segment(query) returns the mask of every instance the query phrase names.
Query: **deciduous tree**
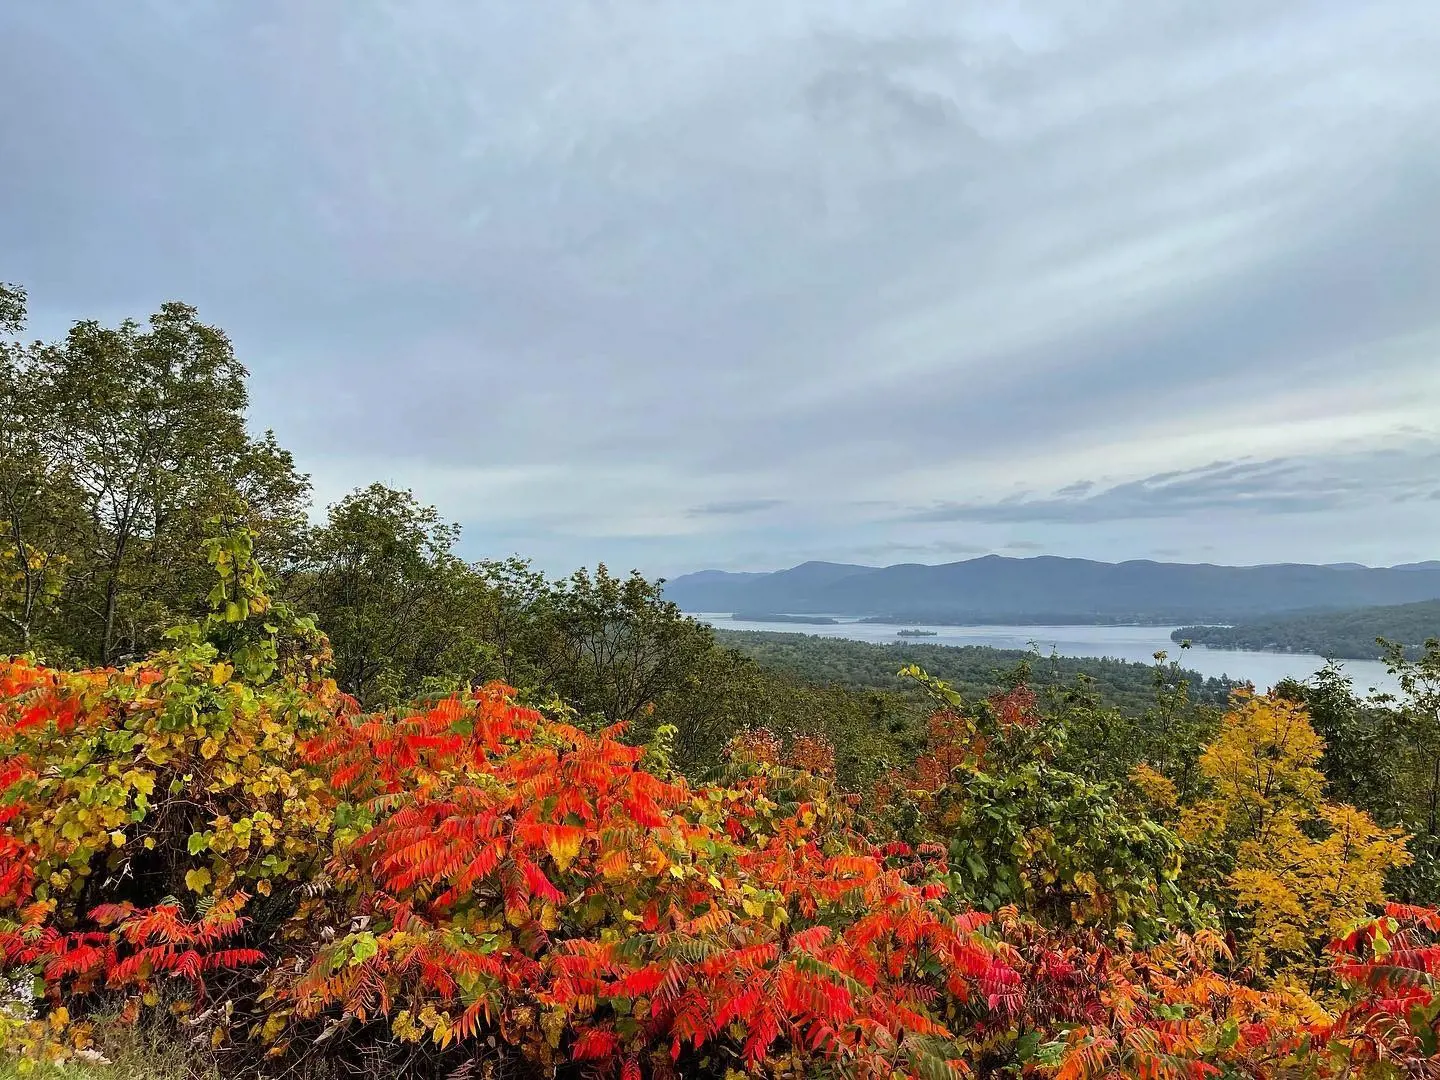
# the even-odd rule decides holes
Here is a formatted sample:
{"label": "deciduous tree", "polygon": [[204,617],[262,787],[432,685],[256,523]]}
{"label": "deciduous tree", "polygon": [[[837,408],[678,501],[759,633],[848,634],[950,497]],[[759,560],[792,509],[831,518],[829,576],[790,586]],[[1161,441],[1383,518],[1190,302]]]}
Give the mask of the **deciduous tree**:
{"label": "deciduous tree", "polygon": [[53,591],[56,568],[64,566],[60,619],[49,631],[70,652],[103,665],[147,650],[170,623],[203,607],[207,570],[195,554],[212,517],[253,528],[265,553],[282,551],[302,522],[308,483],[271,435],[254,440],[245,429],[246,373],[223,332],[200,321],[194,308],[170,302],[143,326],[129,319],[112,328],[90,321],[77,322],[62,341],[5,346],[3,387],[6,411],[6,466],[0,511],[10,522],[9,573],[33,576],[22,588],[19,636],[33,638],[35,600]]}
{"label": "deciduous tree", "polygon": [[1325,746],[1311,725],[1304,706],[1282,697],[1239,694],[1219,733],[1199,761],[1209,789],[1204,797],[1184,809],[1179,828],[1192,847],[1191,877],[1214,876],[1238,915],[1243,957],[1259,970],[1299,978],[1312,988],[1325,964],[1322,945],[1384,902],[1385,874],[1410,862],[1401,830],[1380,828],[1364,811],[1326,800],[1325,778],[1318,768]]}

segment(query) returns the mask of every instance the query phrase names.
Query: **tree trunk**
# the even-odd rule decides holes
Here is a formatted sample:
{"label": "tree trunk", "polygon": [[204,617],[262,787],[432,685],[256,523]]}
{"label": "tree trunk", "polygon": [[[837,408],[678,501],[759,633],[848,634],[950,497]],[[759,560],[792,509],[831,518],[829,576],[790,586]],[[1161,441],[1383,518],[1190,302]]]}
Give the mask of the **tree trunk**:
{"label": "tree trunk", "polygon": [[1429,798],[1429,809],[1428,832],[1431,839],[1435,838],[1437,830],[1437,811],[1440,807],[1436,805],[1440,800],[1440,754],[1436,754],[1432,762],[1432,777]]}
{"label": "tree trunk", "polygon": [[111,661],[113,649],[113,639],[118,590],[118,570],[112,573],[107,584],[104,612],[101,659],[101,667],[108,667]]}

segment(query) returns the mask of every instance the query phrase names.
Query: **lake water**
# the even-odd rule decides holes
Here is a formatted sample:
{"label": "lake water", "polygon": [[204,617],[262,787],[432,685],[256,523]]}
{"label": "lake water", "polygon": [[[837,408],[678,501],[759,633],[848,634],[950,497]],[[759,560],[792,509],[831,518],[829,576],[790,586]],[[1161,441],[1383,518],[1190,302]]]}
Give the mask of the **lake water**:
{"label": "lake water", "polygon": [[[824,625],[759,622],[734,619],[727,613],[690,613],[694,618],[720,629],[797,633],[887,644],[906,641],[916,644],[974,646],[1026,650],[1035,645],[1043,655],[1053,652],[1070,657],[1105,657],[1151,664],[1156,651],[1163,650],[1183,667],[1209,677],[1227,676],[1238,681],[1249,680],[1262,691],[1287,677],[1304,679],[1323,667],[1324,659],[1316,655],[1240,650],[1209,649],[1198,645],[1184,651],[1169,636],[1174,627],[1122,626],[947,626],[927,624],[864,623],[853,616],[832,615],[838,622]],[[1380,661],[1345,660],[1341,663],[1359,693],[1372,688],[1398,692],[1398,683]],[[909,628],[935,631],[934,636],[901,638],[896,631]]]}

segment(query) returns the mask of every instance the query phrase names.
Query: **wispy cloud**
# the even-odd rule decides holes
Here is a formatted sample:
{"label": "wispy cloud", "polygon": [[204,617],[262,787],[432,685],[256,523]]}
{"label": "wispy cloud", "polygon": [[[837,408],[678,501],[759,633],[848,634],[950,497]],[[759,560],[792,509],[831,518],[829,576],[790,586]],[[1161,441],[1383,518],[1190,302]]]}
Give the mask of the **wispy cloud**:
{"label": "wispy cloud", "polygon": [[714,502],[692,507],[686,512],[693,517],[726,516],[737,516],[753,514],[783,505],[783,500],[768,498],[756,498]]}
{"label": "wispy cloud", "polygon": [[1266,515],[1308,513],[1346,509],[1378,501],[1401,502],[1424,496],[1440,463],[1440,443],[1428,442],[1401,449],[1381,449],[1327,457],[1281,458],[1258,461],[1218,461],[1195,469],[1166,471],[1135,480],[1103,486],[1091,481],[1067,485],[1048,495],[1021,493],[992,501],[946,502],[912,512],[907,519],[922,522],[1050,522],[1083,523],[1194,516],[1218,510],[1233,512],[1238,509]]}
{"label": "wispy cloud", "polygon": [[850,549],[854,554],[868,556],[884,560],[903,557],[950,558],[982,554],[992,550],[986,546],[958,541],[939,540],[925,543],[894,541],[856,546]]}

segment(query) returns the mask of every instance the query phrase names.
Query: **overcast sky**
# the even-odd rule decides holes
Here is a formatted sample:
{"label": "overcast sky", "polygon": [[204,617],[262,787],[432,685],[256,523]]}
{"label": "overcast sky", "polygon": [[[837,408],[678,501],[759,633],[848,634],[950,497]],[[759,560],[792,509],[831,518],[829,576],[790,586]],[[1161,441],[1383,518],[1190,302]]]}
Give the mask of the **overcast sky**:
{"label": "overcast sky", "polygon": [[0,10],[0,277],[30,288],[33,331],[49,336],[79,317],[143,316],[167,299],[185,299],[230,332],[252,375],[252,421],[293,449],[325,503],[374,478],[408,488],[465,526],[467,554],[524,552],[552,571],[600,561],[666,575],[703,567],[768,570],[813,557],[874,563],[949,561],[985,552],[1224,562],[1355,560],[1375,564],[1440,557],[1440,10],[1435,0],[1064,0],[967,3],[889,0],[215,0],[7,0]]}

